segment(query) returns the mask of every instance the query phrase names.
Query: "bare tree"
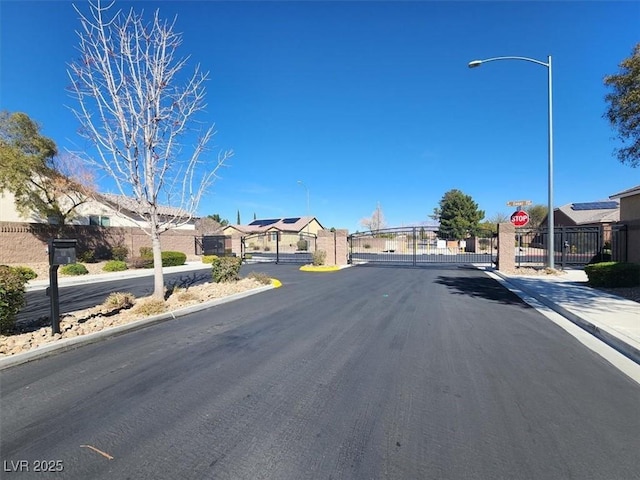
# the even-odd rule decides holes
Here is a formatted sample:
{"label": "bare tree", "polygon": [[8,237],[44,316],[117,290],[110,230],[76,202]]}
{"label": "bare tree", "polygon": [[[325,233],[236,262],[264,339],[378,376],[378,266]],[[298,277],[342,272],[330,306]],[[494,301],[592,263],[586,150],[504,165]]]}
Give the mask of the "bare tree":
{"label": "bare tree", "polygon": [[[103,7],[101,0],[90,0],[87,15],[74,6],[80,17],[81,28],[78,32],[80,57],[69,65],[70,89],[80,106],[73,110],[81,125],[80,134],[94,144],[96,156],[84,155],[85,161],[103,170],[114,183],[120,194],[132,197],[136,212],[145,222],[141,225],[151,238],[154,260],[154,296],[161,299],[164,294],[160,239],[161,233],[186,223],[194,216],[201,199],[217,177],[216,172],[232,155],[232,151],[224,151],[203,160],[207,145],[215,133],[214,126],[198,129],[190,128],[199,125],[195,116],[206,108],[204,84],[209,74],[201,71],[198,64],[190,77],[182,72],[190,57],[177,57],[177,51],[182,42],[182,36],[174,31],[176,19],[171,22],[162,20],[157,9],[148,23],[133,8],[127,13],[113,9],[114,1]],[[161,205],[173,207],[173,215],[160,215],[158,210]]]}
{"label": "bare tree", "polygon": [[372,232],[376,232],[386,227],[386,224],[383,212],[379,202],[376,208],[373,213],[371,217],[367,217],[360,220],[360,224]]}

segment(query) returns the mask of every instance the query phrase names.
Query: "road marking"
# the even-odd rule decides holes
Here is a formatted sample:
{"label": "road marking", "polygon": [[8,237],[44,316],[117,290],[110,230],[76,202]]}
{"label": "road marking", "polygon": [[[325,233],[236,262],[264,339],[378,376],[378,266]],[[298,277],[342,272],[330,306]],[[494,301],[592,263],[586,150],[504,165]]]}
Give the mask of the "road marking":
{"label": "road marking", "polygon": [[109,460],[113,460],[115,458],[114,457],[105,452],[102,451],[90,445],[80,445],[81,448],[87,448],[94,451],[99,454],[103,456]]}

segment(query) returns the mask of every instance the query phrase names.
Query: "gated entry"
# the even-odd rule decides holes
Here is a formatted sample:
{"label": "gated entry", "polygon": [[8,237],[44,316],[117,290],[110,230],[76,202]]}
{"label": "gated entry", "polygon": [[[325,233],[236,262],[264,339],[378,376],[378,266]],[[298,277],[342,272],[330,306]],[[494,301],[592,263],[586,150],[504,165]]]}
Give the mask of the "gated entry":
{"label": "gated entry", "polygon": [[316,249],[316,235],[294,232],[271,231],[263,233],[247,235],[242,237],[241,242],[242,260],[248,262],[263,262],[308,264],[312,263],[312,256]]}
{"label": "gated entry", "polygon": [[437,227],[427,226],[414,226],[379,230],[374,232],[356,233],[349,236],[350,260],[351,264],[372,264],[405,265],[417,266],[438,263],[477,264],[491,265],[495,261],[496,251],[496,239],[492,232],[482,232],[478,236],[459,241],[450,241],[439,239],[437,235]]}

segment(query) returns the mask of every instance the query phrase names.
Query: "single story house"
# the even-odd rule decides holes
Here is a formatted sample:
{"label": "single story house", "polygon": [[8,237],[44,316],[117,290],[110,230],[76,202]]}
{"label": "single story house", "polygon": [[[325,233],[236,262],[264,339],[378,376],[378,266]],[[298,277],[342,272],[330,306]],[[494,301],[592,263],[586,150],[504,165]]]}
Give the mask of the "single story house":
{"label": "single story house", "polygon": [[274,249],[279,238],[280,247],[288,247],[295,248],[299,240],[313,241],[317,237],[318,231],[325,229],[316,218],[312,216],[304,216],[302,217],[295,217],[268,219],[257,219],[247,225],[226,225],[222,230],[224,235],[231,236],[240,236],[244,238],[246,247],[251,250],[270,250]]}
{"label": "single story house", "polygon": [[640,185],[633,187],[617,193],[610,196],[611,199],[620,201],[620,223],[625,225],[626,231],[626,245],[627,261],[635,263],[640,263]]}

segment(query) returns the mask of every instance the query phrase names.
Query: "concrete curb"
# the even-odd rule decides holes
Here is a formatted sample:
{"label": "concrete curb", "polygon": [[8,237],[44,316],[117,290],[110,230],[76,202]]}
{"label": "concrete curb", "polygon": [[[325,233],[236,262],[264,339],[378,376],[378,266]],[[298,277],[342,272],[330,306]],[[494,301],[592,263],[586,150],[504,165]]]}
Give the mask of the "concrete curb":
{"label": "concrete curb", "polygon": [[578,326],[633,361],[640,364],[640,350],[626,342],[618,336],[611,333],[599,326],[544,297],[523,287],[522,285],[505,275],[497,271],[491,271],[486,270],[487,274],[494,275],[506,284],[507,288],[514,293],[523,292]]}
{"label": "concrete curb", "polygon": [[59,353],[77,348],[148,327],[149,326],[180,317],[257,294],[276,288],[272,284],[251,290],[212,300],[173,311],[152,316],[123,325],[113,327],[89,334],[46,344],[26,352],[6,357],[0,359],[0,370],[8,368]]}

